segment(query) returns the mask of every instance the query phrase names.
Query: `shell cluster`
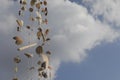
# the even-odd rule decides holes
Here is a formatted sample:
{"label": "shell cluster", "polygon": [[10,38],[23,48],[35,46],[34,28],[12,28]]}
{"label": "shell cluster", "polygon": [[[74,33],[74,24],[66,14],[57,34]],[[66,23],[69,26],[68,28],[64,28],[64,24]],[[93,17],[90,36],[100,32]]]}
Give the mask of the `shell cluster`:
{"label": "shell cluster", "polygon": [[[20,6],[18,12],[18,18],[16,19],[16,23],[17,25],[16,30],[17,32],[13,38],[14,42],[15,40],[15,45],[17,45],[17,48],[18,52],[22,52],[24,49],[24,51],[28,51],[30,52],[25,52],[24,55],[27,59],[28,57],[28,61],[30,61],[30,59],[35,58],[37,58],[33,55],[37,55],[39,58],[40,59],[36,62],[37,66],[30,66],[30,64],[28,70],[37,70],[38,72],[38,79],[42,80],[46,79],[50,79],[51,77],[51,72],[52,68],[50,64],[50,58],[51,52],[49,51],[43,51],[45,50],[44,48],[45,44],[51,39],[48,36],[48,35],[50,31],[47,27],[46,30],[43,26],[48,24],[48,18],[47,20],[48,11],[47,4],[48,6],[47,0],[19,0],[19,3],[18,3]],[[13,79],[14,80],[19,80],[19,78],[17,76],[18,70],[19,72],[18,65],[22,62],[24,62],[20,56],[23,54],[19,54],[17,55],[13,58],[14,64],[15,62],[15,67],[14,69],[15,75]],[[24,38],[19,35],[21,33],[25,31],[26,30],[29,32],[25,32],[28,34],[28,40],[26,41],[25,42]],[[37,41],[38,40],[37,42],[31,41],[32,33],[35,33],[36,37]],[[29,19],[26,19],[31,23],[26,25],[26,21],[25,22],[24,18],[29,15]],[[35,50],[34,50],[36,54],[32,53],[30,49],[31,47],[35,47]],[[28,42],[27,44],[29,45],[26,45],[26,43],[27,41]],[[27,13],[27,15],[24,14]],[[36,26],[37,24],[37,28]],[[35,43],[32,43],[33,42]]]}

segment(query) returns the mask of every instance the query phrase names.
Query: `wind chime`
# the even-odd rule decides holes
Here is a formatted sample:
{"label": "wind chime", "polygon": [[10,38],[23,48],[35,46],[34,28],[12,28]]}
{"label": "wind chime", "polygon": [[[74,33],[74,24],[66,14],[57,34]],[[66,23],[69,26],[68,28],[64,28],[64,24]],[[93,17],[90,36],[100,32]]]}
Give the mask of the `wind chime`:
{"label": "wind chime", "polygon": [[[37,48],[35,50],[36,54],[32,53],[33,54],[26,52],[24,53],[24,57],[25,55],[28,59],[35,58],[37,58],[33,56],[36,55],[38,55],[39,59],[37,63],[36,62],[37,66],[31,67],[30,66],[29,70],[37,69],[38,75],[37,79],[38,78],[39,80],[48,79],[46,80],[51,79],[51,73],[52,67],[50,65],[50,58],[51,52],[49,51],[44,51],[44,46],[46,46],[45,44],[51,39],[49,38],[48,37],[49,29],[45,29],[43,26],[48,24],[48,21],[46,17],[47,17],[48,13],[47,4],[47,0],[20,0],[19,3],[20,4],[20,8],[18,12],[18,16],[19,16],[17,20],[16,19],[17,26],[16,30],[17,32],[16,36],[13,37],[14,41],[15,39],[15,43],[17,46],[17,51],[20,52],[30,50],[30,48],[35,47]],[[20,54],[14,57],[15,68],[14,69],[15,75],[13,79],[14,80],[19,80],[19,77],[18,79],[17,74],[19,70],[18,67],[20,62],[21,64],[22,60],[20,56],[22,55]],[[21,33],[25,31],[26,30],[28,31],[24,33],[28,33],[27,42],[28,40],[28,45],[24,45],[25,41],[22,37],[18,36]],[[29,22],[31,22],[31,24],[25,25],[24,20],[25,16],[25,12],[26,13],[30,14],[28,21]],[[32,34],[30,34],[34,32],[35,31],[36,38],[38,41],[34,43],[32,43],[31,36],[32,38]],[[28,7],[30,8],[27,8]],[[37,24],[34,24],[35,23]]]}

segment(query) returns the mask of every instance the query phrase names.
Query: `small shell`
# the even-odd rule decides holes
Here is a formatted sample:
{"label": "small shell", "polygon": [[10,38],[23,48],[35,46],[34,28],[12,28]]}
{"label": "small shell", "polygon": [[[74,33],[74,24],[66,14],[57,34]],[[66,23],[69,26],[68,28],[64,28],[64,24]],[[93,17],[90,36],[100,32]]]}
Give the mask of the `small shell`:
{"label": "small shell", "polygon": [[38,31],[37,33],[37,37],[40,41],[40,38],[42,35],[40,31]]}
{"label": "small shell", "polygon": [[16,36],[12,38],[17,41],[16,42],[15,41],[16,45],[20,45],[24,42],[23,41],[20,37]]}
{"label": "small shell", "polygon": [[47,73],[43,72],[42,72],[42,76],[45,78],[49,77],[47,75]]}
{"label": "small shell", "polygon": [[30,4],[32,5],[30,6],[34,6],[36,1],[38,0],[31,0]]}
{"label": "small shell", "polygon": [[16,20],[16,21],[18,25],[18,26],[22,27],[24,24],[23,20]]}
{"label": "small shell", "polygon": [[24,42],[22,40],[18,40],[15,42],[16,45],[20,45]]}
{"label": "small shell", "polygon": [[29,8],[29,11],[32,12],[33,12],[33,8]]}
{"label": "small shell", "polygon": [[41,6],[40,2],[36,4],[36,8],[40,9],[40,4]]}
{"label": "small shell", "polygon": [[46,8],[45,6],[45,11],[48,12],[47,6]]}
{"label": "small shell", "polygon": [[46,29],[45,32],[45,34],[43,35],[47,36],[49,32],[49,29]]}
{"label": "small shell", "polygon": [[25,5],[27,4],[26,0],[23,0],[22,4]]}
{"label": "small shell", "polygon": [[29,58],[32,58],[33,56],[33,54],[27,53],[24,54],[24,55]]}
{"label": "small shell", "polygon": [[23,11],[27,10],[26,9],[25,6],[21,7],[22,12]]}
{"label": "small shell", "polygon": [[20,4],[22,4],[22,0],[20,0]]}
{"label": "small shell", "polygon": [[43,53],[43,49],[42,46],[38,46],[36,49],[36,53],[39,54]]}
{"label": "small shell", "polygon": [[47,5],[47,1],[45,0],[44,3],[45,7]]}
{"label": "small shell", "polygon": [[19,56],[18,56],[14,58],[14,62],[16,63],[20,63],[21,62],[21,58],[20,60]]}

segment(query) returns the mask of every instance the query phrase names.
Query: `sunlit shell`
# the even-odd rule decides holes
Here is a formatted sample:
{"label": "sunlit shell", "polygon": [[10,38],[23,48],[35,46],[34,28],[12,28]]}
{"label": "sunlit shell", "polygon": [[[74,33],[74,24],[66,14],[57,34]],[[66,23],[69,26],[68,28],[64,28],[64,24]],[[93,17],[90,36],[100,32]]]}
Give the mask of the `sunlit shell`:
{"label": "sunlit shell", "polygon": [[37,37],[40,41],[40,38],[42,35],[40,31],[38,31],[37,33]]}
{"label": "sunlit shell", "polygon": [[27,4],[27,1],[25,0],[23,0],[22,4],[25,5]]}
{"label": "sunlit shell", "polygon": [[29,58],[32,58],[33,56],[33,54],[27,53],[24,54],[24,55]]}
{"label": "sunlit shell", "polygon": [[24,23],[23,20],[16,20],[16,21],[18,25],[18,26],[22,27]]}
{"label": "sunlit shell", "polygon": [[40,5],[41,5],[39,1],[36,5],[36,8],[40,9]]}

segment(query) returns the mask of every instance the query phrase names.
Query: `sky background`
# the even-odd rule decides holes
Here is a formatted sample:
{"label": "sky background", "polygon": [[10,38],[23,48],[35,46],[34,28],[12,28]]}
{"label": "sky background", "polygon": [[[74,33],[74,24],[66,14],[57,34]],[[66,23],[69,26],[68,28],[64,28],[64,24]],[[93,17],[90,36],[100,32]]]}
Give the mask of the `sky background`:
{"label": "sky background", "polygon": [[[50,35],[52,39],[46,49],[50,49],[52,52],[51,64],[53,67],[53,75],[55,80],[109,80],[120,80],[120,47],[120,22],[119,24],[120,18],[120,9],[119,11],[120,4],[120,0],[70,0],[72,1],[66,0],[49,0],[48,3],[49,14],[48,17],[49,23],[47,27],[49,26],[51,31]],[[13,2],[9,0],[1,0],[0,7],[0,15],[2,15],[0,18],[0,26],[1,24],[0,31],[0,79],[3,80],[8,80],[12,79],[13,73],[12,69],[13,69],[14,64],[13,66],[12,58],[17,54],[23,54],[16,51],[16,47],[13,40],[12,41],[12,37],[16,35],[16,25],[15,21],[17,17],[16,13],[19,7],[17,2]],[[22,57],[24,61],[25,62],[19,65],[21,71],[23,68],[23,71],[19,72],[19,76],[21,80],[26,80],[28,75],[24,72],[26,65],[26,58]],[[21,36],[26,40],[27,40],[27,38],[23,32],[22,34],[18,34]],[[31,35],[33,36],[33,42],[37,41],[35,35]],[[34,72],[29,74],[29,76],[37,74]],[[35,53],[33,48],[32,50],[31,48],[30,52]],[[26,15],[28,15],[28,12],[26,12]],[[33,63],[35,60],[34,58]]]}

